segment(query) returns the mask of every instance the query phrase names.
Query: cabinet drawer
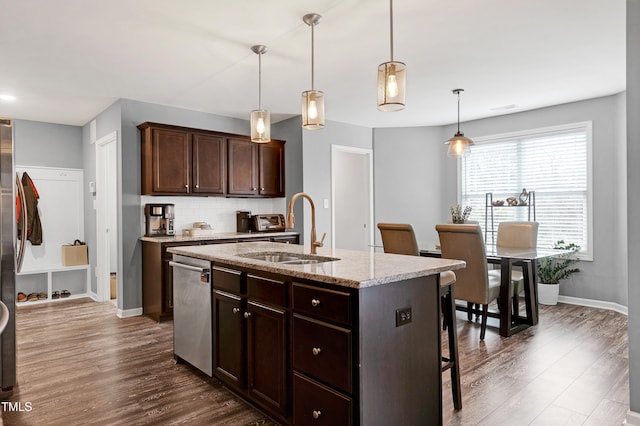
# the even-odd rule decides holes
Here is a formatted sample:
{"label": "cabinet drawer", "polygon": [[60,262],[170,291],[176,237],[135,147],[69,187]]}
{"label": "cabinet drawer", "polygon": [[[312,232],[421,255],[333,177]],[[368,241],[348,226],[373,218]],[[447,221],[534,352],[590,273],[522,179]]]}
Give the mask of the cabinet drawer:
{"label": "cabinet drawer", "polygon": [[296,373],[294,373],[293,385],[294,405],[294,424],[299,425],[348,425],[352,424],[352,399],[318,383]]}
{"label": "cabinet drawer", "polygon": [[308,318],[302,317],[296,314],[293,320],[293,368],[307,374],[347,392],[352,392],[352,331]]}
{"label": "cabinet drawer", "polygon": [[318,318],[337,322],[351,327],[352,321],[351,294],[346,292],[324,289],[297,283],[293,283],[293,307],[295,312],[309,315]]}
{"label": "cabinet drawer", "polygon": [[287,283],[283,281],[271,279],[250,274],[247,274],[247,296],[251,299],[257,300],[280,306],[286,306],[287,298]]}
{"label": "cabinet drawer", "polygon": [[241,284],[242,272],[240,271],[224,268],[225,267],[213,266],[213,284],[214,288],[228,291],[229,292],[237,294],[241,294],[242,292]]}

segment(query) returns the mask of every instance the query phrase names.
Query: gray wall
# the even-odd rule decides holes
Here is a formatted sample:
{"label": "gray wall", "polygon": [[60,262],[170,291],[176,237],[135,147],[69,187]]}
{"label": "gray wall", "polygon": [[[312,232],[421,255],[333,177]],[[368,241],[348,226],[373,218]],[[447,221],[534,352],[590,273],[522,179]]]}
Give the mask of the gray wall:
{"label": "gray wall", "polygon": [[[326,123],[325,129],[316,131],[303,130],[303,165],[304,169],[303,184],[304,192],[311,196],[316,206],[316,222],[317,238],[321,239],[323,232],[328,233],[324,242],[325,247],[331,247],[332,242],[331,227],[331,204],[326,210],[323,206],[323,199],[331,200],[331,145],[340,145],[368,149],[372,149],[372,129],[365,127],[330,121]],[[297,203],[305,203],[305,224],[311,224],[311,214],[306,201],[298,200]],[[305,244],[311,244],[307,240]]]}
{"label": "gray wall", "polygon": [[[374,161],[375,213],[374,220],[376,224],[380,222],[396,222],[412,224],[418,241],[423,243],[436,242],[438,238],[434,224],[446,221],[448,213],[445,194],[446,190],[441,178],[445,173],[447,163],[455,164],[455,160],[447,157],[444,142],[445,138],[442,127],[415,127],[411,128],[375,128],[373,133]],[[381,246],[380,232],[376,228],[374,232],[376,244]]]}
{"label": "gray wall", "polygon": [[[640,301],[640,257],[640,223],[637,219],[637,215],[640,210],[640,153],[640,94],[640,0],[627,0],[627,150],[627,194],[628,203],[627,207],[628,217],[628,275],[630,279],[628,285],[629,301]],[[635,303],[630,303],[628,309],[629,363],[630,411],[640,414],[640,307]],[[629,424],[638,424],[636,418],[636,422]]]}
{"label": "gray wall", "polygon": [[[296,116],[289,119],[273,124],[271,132],[273,138],[285,140],[285,194],[288,208],[288,202],[294,194],[303,191],[303,164],[302,141],[303,131],[301,127],[301,116]],[[295,225],[294,230],[300,233],[300,242],[305,243],[303,212],[303,207],[302,202],[298,201],[294,206]]]}
{"label": "gray wall", "polygon": [[15,150],[14,161],[16,165],[22,165],[46,167],[83,169],[83,161],[82,128],[75,126],[23,120],[14,120],[14,130]]}

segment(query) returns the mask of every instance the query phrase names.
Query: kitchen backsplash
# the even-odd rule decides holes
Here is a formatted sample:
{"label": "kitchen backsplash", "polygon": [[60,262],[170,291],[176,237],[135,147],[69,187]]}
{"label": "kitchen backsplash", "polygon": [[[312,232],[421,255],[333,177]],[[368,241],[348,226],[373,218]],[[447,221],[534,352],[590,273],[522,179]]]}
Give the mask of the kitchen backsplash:
{"label": "kitchen backsplash", "polygon": [[286,214],[286,198],[262,198],[258,199],[244,198],[201,197],[149,196],[141,196],[141,206],[140,210],[141,224],[141,235],[144,235],[145,229],[144,205],[148,203],[170,203],[175,205],[175,213],[174,228],[177,234],[182,234],[185,229],[190,229],[194,222],[206,222],[210,224],[215,232],[236,232],[236,210],[249,210],[254,214],[262,213],[266,214],[275,213]]}

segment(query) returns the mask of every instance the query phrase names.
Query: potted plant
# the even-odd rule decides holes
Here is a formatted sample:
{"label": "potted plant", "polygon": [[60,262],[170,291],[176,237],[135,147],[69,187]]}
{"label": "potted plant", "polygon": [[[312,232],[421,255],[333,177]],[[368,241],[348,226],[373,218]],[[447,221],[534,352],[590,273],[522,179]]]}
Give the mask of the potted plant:
{"label": "potted plant", "polygon": [[466,223],[468,219],[471,212],[472,208],[471,206],[467,206],[463,209],[459,204],[455,205],[451,205],[450,210],[452,221],[452,223],[457,224],[462,224]]}
{"label": "potted plant", "polygon": [[558,301],[560,281],[579,271],[579,269],[572,266],[579,261],[576,255],[580,247],[573,243],[565,243],[564,240],[559,240],[554,245],[554,249],[570,250],[570,252],[553,258],[549,257],[545,258],[538,262],[537,272],[538,284],[538,303],[546,305],[556,305]]}

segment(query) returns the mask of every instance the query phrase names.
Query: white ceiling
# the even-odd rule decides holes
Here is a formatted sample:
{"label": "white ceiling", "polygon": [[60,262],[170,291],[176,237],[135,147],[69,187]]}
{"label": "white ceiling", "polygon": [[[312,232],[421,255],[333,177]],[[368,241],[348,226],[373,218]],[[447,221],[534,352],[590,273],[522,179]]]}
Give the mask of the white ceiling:
{"label": "white ceiling", "polygon": [[[470,120],[618,93],[625,90],[625,0],[395,0],[394,5],[394,59],[407,64],[407,107],[402,112],[384,113],[376,109],[376,67],[389,59],[389,0],[42,0],[0,0],[0,94],[14,94],[16,101],[0,101],[0,116],[83,126],[116,100],[124,98],[247,119],[258,104],[258,59],[249,46],[264,43],[270,51],[262,59],[263,107],[271,111],[273,122],[299,114],[301,92],[311,88],[311,30],[302,20],[303,15],[314,11],[324,17],[315,30],[315,88],[325,92],[327,119],[370,127],[441,125],[456,123],[456,98],[450,90],[462,87],[461,121]],[[508,105],[517,105],[510,110],[495,110]]]}

